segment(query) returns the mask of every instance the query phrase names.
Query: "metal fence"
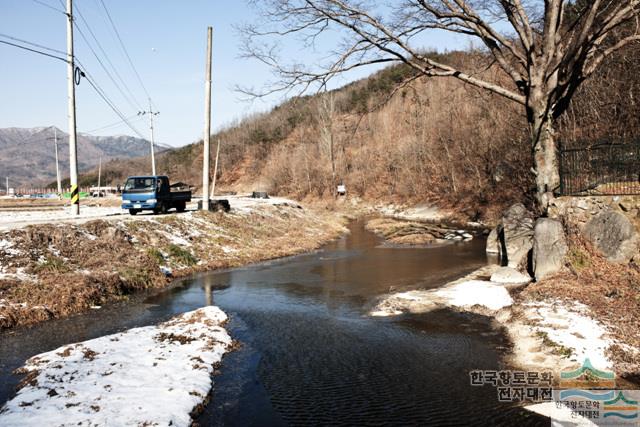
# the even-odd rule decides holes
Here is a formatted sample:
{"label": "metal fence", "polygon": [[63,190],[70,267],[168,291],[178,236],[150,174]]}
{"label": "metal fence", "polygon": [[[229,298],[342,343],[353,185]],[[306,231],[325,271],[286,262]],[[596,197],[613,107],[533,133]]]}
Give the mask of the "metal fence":
{"label": "metal fence", "polygon": [[640,194],[640,141],[630,143],[603,143],[585,148],[560,149],[560,176],[561,180],[560,191],[562,195],[635,195]]}

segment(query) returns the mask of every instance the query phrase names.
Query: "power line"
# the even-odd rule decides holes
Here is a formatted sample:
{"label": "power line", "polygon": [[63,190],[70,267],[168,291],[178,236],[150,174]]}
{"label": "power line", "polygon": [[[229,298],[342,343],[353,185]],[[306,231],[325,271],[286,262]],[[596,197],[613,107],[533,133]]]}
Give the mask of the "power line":
{"label": "power line", "polygon": [[34,2],[50,9],[66,15],[66,11],[62,10],[50,5],[49,4],[39,0],[31,0]]}
{"label": "power line", "polygon": [[85,77],[89,83],[98,94],[105,102],[128,127],[141,138],[144,139],[144,137],[136,128],[132,126],[128,119],[122,113],[109,98],[106,94],[91,75],[84,69]]}
{"label": "power line", "polygon": [[0,33],[0,37],[2,37],[25,44],[43,49],[53,52],[61,54],[65,56],[67,55],[67,53],[61,50],[51,48],[35,43],[15,37],[6,34]]}
{"label": "power line", "polygon": [[[119,121],[102,126],[98,128],[86,131],[83,131],[83,133],[91,134],[91,133],[104,130],[116,126],[123,124],[124,122],[123,120],[119,120]],[[135,114],[128,117],[127,118],[130,122],[131,123],[137,122],[142,120],[144,117],[139,116],[139,114]]]}
{"label": "power line", "polygon": [[64,58],[63,58],[34,49],[16,44],[2,40],[0,40],[0,44],[1,43],[15,47],[28,51],[42,55],[60,60],[66,63],[68,59]]}
{"label": "power line", "polygon": [[74,21],[74,24],[80,35],[87,45],[94,56],[109,78],[116,88],[121,94],[124,98],[131,106],[134,110],[138,108],[131,101],[123,91],[103,62],[97,53],[92,46],[82,30]]}
{"label": "power line", "polygon": [[144,83],[132,61],[130,56],[126,48],[111,16],[103,0],[100,1],[111,25],[116,35],[124,53],[140,84],[146,95],[148,99],[151,99],[150,95],[145,86]]}
{"label": "power line", "polygon": [[[140,102],[136,98],[116,68],[113,64],[105,50],[102,46],[95,34],[86,20],[83,15],[79,8],[76,5],[75,9],[79,16],[89,32],[91,36],[104,56],[104,57],[107,62],[111,67],[116,76],[122,84],[127,92],[129,96],[125,95],[122,90],[118,86],[118,89],[125,99],[130,105],[134,110],[138,110],[142,109]],[[84,36],[76,23],[76,28],[81,32],[81,36],[84,38]],[[85,43],[88,42],[85,38]]]}

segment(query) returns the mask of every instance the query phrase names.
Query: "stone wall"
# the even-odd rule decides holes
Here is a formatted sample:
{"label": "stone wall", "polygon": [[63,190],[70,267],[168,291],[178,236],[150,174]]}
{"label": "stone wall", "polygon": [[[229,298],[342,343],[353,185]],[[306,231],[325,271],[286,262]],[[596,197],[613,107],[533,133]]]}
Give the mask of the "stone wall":
{"label": "stone wall", "polygon": [[640,195],[636,196],[595,196],[573,197],[561,197],[554,200],[549,210],[549,217],[558,219],[561,218],[570,218],[582,229],[593,218],[602,212],[610,209],[626,216],[640,233]]}

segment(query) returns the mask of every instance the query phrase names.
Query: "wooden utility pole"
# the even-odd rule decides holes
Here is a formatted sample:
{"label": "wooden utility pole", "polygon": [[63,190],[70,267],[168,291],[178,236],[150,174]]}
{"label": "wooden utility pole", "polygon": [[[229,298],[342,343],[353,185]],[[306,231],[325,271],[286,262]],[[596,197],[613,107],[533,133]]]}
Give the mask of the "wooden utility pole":
{"label": "wooden utility pole", "polygon": [[215,190],[217,177],[218,164],[220,147],[220,139],[218,139],[217,142],[216,156],[215,160],[214,167],[213,181],[211,191],[211,199],[213,199],[215,194]]}
{"label": "wooden utility pole", "polygon": [[209,200],[209,184],[210,162],[210,147],[211,125],[211,79],[212,57],[212,27],[208,27],[207,32],[206,76],[205,81],[205,122],[203,140],[203,168],[202,177],[203,181],[202,192],[202,210],[209,210],[210,205]]}
{"label": "wooden utility pole", "polygon": [[68,86],[68,125],[70,157],[70,175],[72,211],[76,215],[80,215],[80,208],[78,182],[78,172],[76,134],[76,116],[75,93],[75,71],[73,33],[73,13],[72,0],[67,0],[66,6],[67,10],[67,58],[68,66],[67,70]]}
{"label": "wooden utility pole", "polygon": [[[99,162],[98,179],[98,198],[100,197],[101,187],[101,155],[99,158]],[[154,174],[155,176],[155,173]]]}
{"label": "wooden utility pole", "polygon": [[58,194],[60,195],[62,194],[61,179],[59,165],[58,145],[57,134],[57,128],[54,127],[54,140],[55,156],[56,168],[57,190]]}
{"label": "wooden utility pole", "polygon": [[154,132],[153,117],[161,113],[157,112],[153,112],[151,100],[149,97],[149,111],[139,111],[138,113],[139,117],[141,115],[149,114],[150,120],[150,133],[151,137],[150,146],[151,157],[152,169],[152,175],[156,175],[155,151]]}
{"label": "wooden utility pole", "polygon": [[59,161],[58,144],[57,133],[57,129],[54,125],[54,137],[52,138],[47,138],[47,140],[53,140],[54,142],[55,159],[56,167],[57,192],[60,198],[62,195],[61,178],[60,174]]}

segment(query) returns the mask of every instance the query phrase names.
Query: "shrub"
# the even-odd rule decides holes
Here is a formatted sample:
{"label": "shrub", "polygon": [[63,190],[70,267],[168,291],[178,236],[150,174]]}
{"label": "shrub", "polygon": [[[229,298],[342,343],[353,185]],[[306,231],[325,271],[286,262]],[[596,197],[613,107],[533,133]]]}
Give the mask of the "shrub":
{"label": "shrub", "polygon": [[154,248],[148,248],[147,253],[151,259],[155,261],[159,264],[163,264],[165,260],[163,255],[158,249]]}
{"label": "shrub", "polygon": [[60,273],[64,273],[69,271],[69,269],[66,265],[63,259],[56,256],[51,255],[47,255],[44,261],[36,266],[34,270],[37,273],[45,271]]}
{"label": "shrub", "polygon": [[189,266],[195,265],[199,260],[189,251],[179,246],[174,244],[169,244],[168,251],[169,255],[175,259],[182,264]]}

